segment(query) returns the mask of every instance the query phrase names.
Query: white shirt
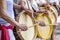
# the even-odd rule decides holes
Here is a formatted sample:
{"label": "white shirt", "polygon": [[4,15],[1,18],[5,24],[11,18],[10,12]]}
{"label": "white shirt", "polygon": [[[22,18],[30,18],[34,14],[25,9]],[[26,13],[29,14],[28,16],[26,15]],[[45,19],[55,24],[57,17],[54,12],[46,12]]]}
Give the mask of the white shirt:
{"label": "white shirt", "polygon": [[39,4],[46,4],[47,3],[46,0],[37,0],[35,1]]}
{"label": "white shirt", "polygon": [[35,10],[39,10],[38,7],[37,2],[34,0],[32,0],[32,6],[34,9]]}
{"label": "white shirt", "polygon": [[51,3],[55,2],[57,6],[58,4],[59,6],[59,0],[47,0]]}
{"label": "white shirt", "polygon": [[37,0],[35,1],[39,4],[40,3],[39,0]]}
{"label": "white shirt", "polygon": [[53,3],[55,1],[53,0],[47,0],[51,3]]}
{"label": "white shirt", "polygon": [[46,0],[39,0],[40,4],[44,4],[47,3]]}
{"label": "white shirt", "polygon": [[60,23],[60,16],[58,16],[57,21],[57,23]]}
{"label": "white shirt", "polygon": [[[6,0],[7,4],[7,11],[8,15],[14,19],[14,15],[13,8],[13,0]],[[15,38],[12,30],[10,29],[8,29],[9,34],[10,38],[10,40],[15,40]],[[1,18],[0,19],[0,23],[6,26],[9,26],[10,24]],[[0,30],[0,40],[1,40],[2,30]]]}
{"label": "white shirt", "polygon": [[[7,4],[7,10],[6,11],[10,17],[14,19],[14,15],[13,8],[13,0],[6,0]],[[10,24],[6,21],[4,19],[0,18],[0,24],[7,25],[8,25]]]}
{"label": "white shirt", "polygon": [[59,6],[59,0],[55,0],[57,6],[58,4]]}
{"label": "white shirt", "polygon": [[31,10],[33,10],[31,5],[30,0],[27,0],[28,8]]}

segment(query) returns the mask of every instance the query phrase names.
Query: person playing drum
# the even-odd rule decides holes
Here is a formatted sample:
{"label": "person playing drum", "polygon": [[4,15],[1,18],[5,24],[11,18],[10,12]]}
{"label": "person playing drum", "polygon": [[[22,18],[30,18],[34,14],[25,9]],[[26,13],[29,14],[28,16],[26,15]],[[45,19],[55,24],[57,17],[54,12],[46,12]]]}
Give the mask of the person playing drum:
{"label": "person playing drum", "polygon": [[[26,11],[27,12],[28,12],[30,16],[31,14],[34,15],[32,14],[37,12],[34,12],[31,6],[31,5],[30,1],[32,0],[20,0],[19,5],[22,5]],[[45,23],[42,21],[35,20],[35,22],[41,24],[39,25],[45,26]],[[41,12],[41,11],[40,10],[40,12]]]}
{"label": "person playing drum", "polygon": [[59,8],[60,8],[59,5],[59,0],[46,0],[48,4],[49,3],[50,5],[57,6]]}
{"label": "person playing drum", "polygon": [[[14,18],[13,5],[14,7],[14,8],[19,9],[23,7],[14,3],[13,4],[13,0],[0,0],[0,40],[15,40],[15,38],[13,34],[13,31],[12,31],[14,27],[14,24],[17,28],[18,26],[21,30],[26,31],[27,29],[26,25],[17,23],[14,19]],[[6,21],[5,22],[5,20],[6,20]]]}
{"label": "person playing drum", "polygon": [[[55,24],[54,26],[52,38],[52,40],[57,40],[55,34],[54,35],[56,28]],[[42,0],[41,0],[42,4],[43,5],[48,4],[47,0]],[[52,2],[54,2],[54,0],[49,0]],[[38,1],[36,0],[38,4],[39,2],[38,3],[39,0]],[[49,5],[46,6],[51,7]],[[43,2],[45,1],[45,3]]]}

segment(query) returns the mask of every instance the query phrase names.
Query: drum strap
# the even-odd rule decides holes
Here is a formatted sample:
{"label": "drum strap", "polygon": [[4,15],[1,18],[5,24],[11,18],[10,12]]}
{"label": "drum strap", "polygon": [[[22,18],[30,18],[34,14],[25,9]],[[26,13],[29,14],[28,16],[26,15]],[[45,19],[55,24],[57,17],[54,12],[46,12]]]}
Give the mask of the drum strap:
{"label": "drum strap", "polygon": [[2,30],[2,33],[1,40],[10,40],[10,38],[9,34],[8,29],[13,29],[15,27],[12,25],[8,25],[10,26],[1,25],[0,23],[0,30]]}

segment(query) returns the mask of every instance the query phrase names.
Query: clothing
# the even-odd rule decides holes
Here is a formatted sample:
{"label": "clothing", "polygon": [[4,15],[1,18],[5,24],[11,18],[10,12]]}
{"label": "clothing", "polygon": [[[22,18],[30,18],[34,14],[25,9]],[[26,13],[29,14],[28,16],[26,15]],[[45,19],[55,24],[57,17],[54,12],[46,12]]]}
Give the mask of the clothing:
{"label": "clothing", "polygon": [[[7,10],[6,10],[9,16],[13,18],[14,20],[14,16],[13,7],[13,0],[6,0],[7,4]],[[0,24],[9,25],[10,25],[8,22],[1,18],[0,19]]]}
{"label": "clothing", "polygon": [[57,23],[60,23],[60,16],[58,16],[57,21]]}
{"label": "clothing", "polygon": [[[15,27],[3,19],[1,17],[0,19],[0,40],[15,40],[15,37],[14,37],[12,29]],[[12,16],[13,20],[14,18],[13,6],[13,0],[6,0],[7,6],[7,10],[6,11],[11,18]]]}
{"label": "clothing", "polygon": [[36,40],[42,40],[40,38],[36,38]]}
{"label": "clothing", "polygon": [[59,6],[59,0],[55,0],[57,6],[58,4]]}
{"label": "clothing", "polygon": [[[1,25],[0,23],[0,40],[15,40],[13,33],[13,31],[12,31],[14,27],[13,25],[8,25],[10,26]],[[2,31],[1,32],[1,30],[2,30]]]}
{"label": "clothing", "polygon": [[53,3],[55,1],[53,0],[48,0],[48,2]]}
{"label": "clothing", "polygon": [[27,0],[28,4],[28,8],[31,10],[33,10],[31,6],[30,0]]}
{"label": "clothing", "polygon": [[32,10],[31,3],[30,5],[30,0],[22,0],[24,3],[24,8]]}
{"label": "clothing", "polygon": [[14,2],[18,4],[20,1],[21,0],[13,0]]}
{"label": "clothing", "polygon": [[40,4],[46,4],[47,3],[46,0],[39,0]]}
{"label": "clothing", "polygon": [[59,6],[59,0],[47,0],[51,3],[55,2],[57,6],[58,4]]}
{"label": "clothing", "polygon": [[40,1],[39,3],[40,0],[36,0],[36,1],[39,5]]}
{"label": "clothing", "polygon": [[[18,9],[17,11],[14,7],[13,9],[14,11],[14,12],[15,19],[18,13]],[[15,3],[17,4],[21,1],[19,0],[13,0],[14,2]]]}
{"label": "clothing", "polygon": [[39,10],[38,7],[38,6],[35,0],[32,0],[32,6],[34,10]]}

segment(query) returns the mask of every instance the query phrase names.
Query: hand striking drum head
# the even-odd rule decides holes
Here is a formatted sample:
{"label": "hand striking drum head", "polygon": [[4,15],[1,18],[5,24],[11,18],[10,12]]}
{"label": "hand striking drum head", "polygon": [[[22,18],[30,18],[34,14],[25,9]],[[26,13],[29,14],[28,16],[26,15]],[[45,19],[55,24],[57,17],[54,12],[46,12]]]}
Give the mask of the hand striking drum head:
{"label": "hand striking drum head", "polygon": [[[18,14],[20,15],[18,19],[18,22],[21,24],[25,24],[28,28],[28,30],[27,31],[23,31],[19,29],[17,30],[18,36],[19,36],[21,40],[34,40],[36,36],[36,31],[34,30],[36,30],[33,24],[32,18],[28,15],[24,13],[20,13],[22,14]],[[34,27],[29,27],[32,26]],[[16,27],[16,29],[17,29],[17,28]]]}
{"label": "hand striking drum head", "polygon": [[38,35],[40,38],[46,39],[50,38],[50,35],[51,37],[53,27],[50,25],[48,24],[52,24],[52,22],[49,16],[44,14],[42,16],[41,14],[43,13],[39,14],[36,18],[38,20],[44,21],[46,25],[47,26],[43,26],[43,27],[39,25],[37,25]]}

